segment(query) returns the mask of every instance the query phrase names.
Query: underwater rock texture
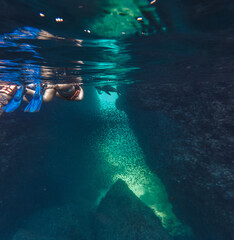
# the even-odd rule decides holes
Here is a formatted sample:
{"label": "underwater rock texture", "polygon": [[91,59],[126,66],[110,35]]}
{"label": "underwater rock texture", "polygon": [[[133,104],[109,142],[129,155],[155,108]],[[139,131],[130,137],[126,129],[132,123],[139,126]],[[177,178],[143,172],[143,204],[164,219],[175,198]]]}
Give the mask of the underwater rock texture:
{"label": "underwater rock texture", "polygon": [[[51,197],[42,189],[46,186],[49,187],[46,182],[45,172],[42,171],[43,162],[45,154],[42,149],[37,146],[40,144],[47,144],[46,131],[45,127],[43,132],[37,128],[44,121],[40,118],[41,117],[23,114],[25,113],[15,112],[17,113],[3,114],[0,119],[0,227],[0,232],[1,240],[4,239],[5,235],[14,228],[18,220],[26,216],[31,211],[46,203],[51,201]],[[30,126],[32,120],[35,125]]]}
{"label": "underwater rock texture", "polygon": [[52,208],[42,209],[30,217],[23,223],[23,227],[16,232],[12,239],[13,240],[86,240],[115,240],[119,239],[124,240],[141,240],[168,240],[172,239],[163,227],[151,209],[147,207],[144,203],[135,196],[124,181],[118,180],[111,188],[101,202],[95,211],[92,213],[84,209],[84,203],[81,208],[80,203],[72,203]]}
{"label": "underwater rock texture", "polygon": [[161,239],[166,240],[172,239],[168,234],[159,221],[151,209],[146,206],[142,201],[138,199],[128,187],[126,183],[122,180],[118,180],[111,188],[104,198],[103,198],[94,215],[93,223],[93,227],[95,232],[95,239],[110,240],[115,240],[119,239],[124,240],[138,240],[142,239],[147,240],[157,240]]}
{"label": "underwater rock texture", "polygon": [[[173,196],[175,211],[186,214],[188,223],[197,233],[202,234],[203,239],[213,239],[212,235],[217,237],[217,239],[231,239],[234,225],[233,216],[233,204],[234,196],[233,185],[234,175],[232,164],[234,154],[233,145],[234,141],[233,136],[233,114],[234,110],[233,87],[233,80],[230,74],[224,74],[224,72],[233,72],[231,61],[227,58],[215,63],[208,62],[212,67],[205,69],[209,74],[201,78],[197,75],[196,70],[191,72],[189,76],[183,76],[183,80],[177,82],[173,81],[155,84],[135,84],[128,94],[132,106],[127,111],[132,122],[134,122],[136,131],[140,136],[144,135],[143,149],[152,153],[155,163],[151,163],[151,167],[156,168],[158,174],[166,185],[170,196]],[[165,116],[172,119],[182,130],[180,140],[174,139],[181,142],[179,144],[173,143],[167,146],[167,150],[159,156],[160,145],[157,141],[157,137],[158,133],[153,131],[157,128],[158,122],[147,118],[147,112],[151,113],[151,117],[161,113]],[[134,120],[131,116],[131,108],[134,108],[144,112],[144,118],[137,110],[134,114]],[[168,159],[166,155],[171,150],[171,155]],[[148,132],[148,135],[142,132]]]}
{"label": "underwater rock texture", "polygon": [[18,230],[14,236],[12,240],[35,240],[69,240],[73,240],[77,239],[82,240],[90,239],[89,226],[87,220],[88,212],[87,215],[82,215],[83,211],[81,210],[79,205],[70,203],[65,205],[40,210],[33,215],[28,218],[23,224],[24,228]]}
{"label": "underwater rock texture", "polygon": [[16,234],[13,236],[12,240],[56,240],[54,239],[45,237],[32,234],[32,233],[23,229],[19,229],[21,230],[18,230]]}

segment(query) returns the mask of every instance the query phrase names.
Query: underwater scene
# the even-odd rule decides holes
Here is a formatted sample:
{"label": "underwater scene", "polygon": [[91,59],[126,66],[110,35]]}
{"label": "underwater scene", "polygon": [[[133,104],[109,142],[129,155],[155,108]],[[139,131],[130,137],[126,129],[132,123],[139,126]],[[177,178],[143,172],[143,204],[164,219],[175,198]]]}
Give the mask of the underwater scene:
{"label": "underwater scene", "polygon": [[230,0],[190,0],[0,0],[0,213],[0,240],[229,240],[234,239],[234,190],[233,185],[234,123],[234,2]]}

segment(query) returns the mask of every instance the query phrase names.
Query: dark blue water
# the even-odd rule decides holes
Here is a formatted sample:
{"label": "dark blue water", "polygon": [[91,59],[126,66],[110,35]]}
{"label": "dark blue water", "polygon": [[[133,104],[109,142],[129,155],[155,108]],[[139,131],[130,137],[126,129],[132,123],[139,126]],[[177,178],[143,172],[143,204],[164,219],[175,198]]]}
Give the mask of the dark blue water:
{"label": "dark blue water", "polygon": [[[222,5],[210,5],[209,1],[188,3],[167,0],[162,3],[151,1],[67,1],[2,1],[0,32],[0,83],[22,85],[43,83],[50,84],[83,82],[84,99],[78,102],[55,99],[48,103],[44,102],[39,113],[24,113],[25,102],[13,113],[2,113],[0,117],[0,240],[132,240],[147,239],[152,240],[165,239],[188,240],[228,240],[233,238],[233,87],[234,38],[231,12],[233,5],[231,1],[226,1]],[[110,84],[121,93],[99,94],[95,87],[99,87]],[[56,18],[61,18],[63,22],[56,22]]]}

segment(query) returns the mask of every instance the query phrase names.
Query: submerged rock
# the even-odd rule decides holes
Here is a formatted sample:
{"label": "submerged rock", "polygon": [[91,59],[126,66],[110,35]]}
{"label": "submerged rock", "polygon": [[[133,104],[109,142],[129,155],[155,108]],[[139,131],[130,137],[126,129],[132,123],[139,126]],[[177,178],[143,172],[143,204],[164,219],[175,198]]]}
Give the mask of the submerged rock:
{"label": "submerged rock", "polygon": [[[233,214],[233,184],[234,174],[232,166],[233,146],[233,80],[227,72],[233,72],[230,58],[219,57],[214,60],[209,60],[210,67],[203,63],[205,67],[201,68],[201,64],[196,66],[184,66],[191,74],[183,76],[177,81],[173,79],[155,83],[153,80],[147,84],[133,86],[129,95],[130,108],[126,111],[140,139],[144,139],[143,148],[154,159],[150,163],[152,168],[155,169],[165,184],[169,193],[173,198],[175,213],[183,216],[196,233],[202,239],[231,239],[234,227]],[[180,129],[181,136],[174,137],[165,148],[161,140],[168,136],[167,129],[159,138],[160,129],[172,128],[171,122]],[[159,119],[158,114],[163,115],[168,122],[164,121],[159,128]],[[169,70],[169,76],[179,77]],[[207,72],[205,78],[202,71]],[[197,68],[193,71],[192,67]],[[168,75],[164,73],[164,77]]]}
{"label": "submerged rock", "polygon": [[[19,229],[11,240],[74,240],[85,240],[89,239],[89,223],[87,220],[88,212],[87,210],[84,216],[80,206],[77,204],[70,203],[68,204],[56,207],[42,209],[34,214],[24,221],[23,225],[24,229]],[[84,209],[83,205],[82,209]]]}
{"label": "submerged rock", "polygon": [[138,198],[132,192],[124,181],[118,180],[110,189],[97,208],[94,213],[90,213],[91,208],[84,207],[86,203],[82,202],[76,203],[71,203],[61,206],[42,209],[20,224],[24,227],[15,232],[12,240],[111,240],[130,240],[171,240],[172,238],[162,226],[160,221],[155,215],[152,210],[148,207]]}
{"label": "submerged rock", "polygon": [[13,237],[12,240],[56,240],[54,239],[41,236],[35,235],[32,233],[26,230],[22,229],[20,229],[20,231],[19,229]]}
{"label": "submerged rock", "polygon": [[94,234],[94,239],[109,240],[115,240],[119,239],[124,240],[138,240],[142,239],[147,240],[157,240],[161,239],[166,240],[172,239],[168,234],[159,221],[151,209],[145,205],[142,201],[135,196],[124,181],[118,180],[111,188],[101,202],[94,214],[93,224]]}

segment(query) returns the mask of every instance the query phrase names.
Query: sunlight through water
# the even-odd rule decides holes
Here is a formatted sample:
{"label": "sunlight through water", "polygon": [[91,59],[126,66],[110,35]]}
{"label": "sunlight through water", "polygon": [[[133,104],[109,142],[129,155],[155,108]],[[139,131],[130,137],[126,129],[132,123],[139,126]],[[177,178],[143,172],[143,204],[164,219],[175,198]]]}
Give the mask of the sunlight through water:
{"label": "sunlight through water", "polygon": [[103,159],[103,167],[107,172],[109,168],[110,170],[109,174],[111,175],[112,183],[120,179],[124,180],[132,191],[138,197],[148,206],[153,210],[155,214],[161,221],[164,228],[168,229],[171,235],[175,236],[184,235],[190,235],[190,231],[189,227],[182,224],[172,211],[172,206],[170,202],[165,188],[161,180],[157,176],[157,175],[150,170],[145,161],[145,156],[132,129],[130,127],[128,118],[125,112],[117,109],[115,103],[118,97],[117,94],[108,95],[106,94],[98,95],[100,107],[100,117],[107,123],[97,132],[98,139],[95,139],[96,146]]}

